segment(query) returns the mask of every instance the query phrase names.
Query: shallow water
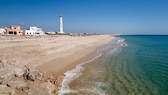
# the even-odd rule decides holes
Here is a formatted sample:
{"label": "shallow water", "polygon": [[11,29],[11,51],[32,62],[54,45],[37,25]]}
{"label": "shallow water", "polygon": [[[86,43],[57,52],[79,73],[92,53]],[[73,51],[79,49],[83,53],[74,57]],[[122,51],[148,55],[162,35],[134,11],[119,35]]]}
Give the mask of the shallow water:
{"label": "shallow water", "polygon": [[[65,89],[70,90],[65,93],[59,94],[62,95],[167,95],[168,93],[167,86],[168,88],[168,45],[167,40],[168,42],[168,36],[120,36],[122,37],[114,41],[105,46],[98,49],[98,54],[102,54],[102,56],[86,64],[82,65],[81,66],[82,69],[77,73],[75,74],[79,76],[77,76],[70,79],[69,78],[70,81],[64,89],[65,92]],[[121,38],[124,38],[126,44],[122,43],[122,42]],[[125,47],[121,46],[121,44],[125,46],[127,47]],[[125,45],[127,44],[128,46]]]}

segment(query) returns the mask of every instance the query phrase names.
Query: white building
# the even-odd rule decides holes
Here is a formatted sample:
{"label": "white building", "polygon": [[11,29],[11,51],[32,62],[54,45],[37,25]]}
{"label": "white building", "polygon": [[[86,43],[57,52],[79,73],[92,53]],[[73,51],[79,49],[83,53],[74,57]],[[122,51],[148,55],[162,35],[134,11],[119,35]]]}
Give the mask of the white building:
{"label": "white building", "polygon": [[51,32],[44,32],[48,34],[53,34],[53,35],[57,33],[53,31],[49,31]]}
{"label": "white building", "polygon": [[6,31],[5,28],[0,28],[0,34],[5,34]]}
{"label": "white building", "polygon": [[42,28],[38,28],[34,26],[31,26],[31,28],[30,26],[28,30],[25,30],[25,35],[44,35],[44,31],[42,31]]}

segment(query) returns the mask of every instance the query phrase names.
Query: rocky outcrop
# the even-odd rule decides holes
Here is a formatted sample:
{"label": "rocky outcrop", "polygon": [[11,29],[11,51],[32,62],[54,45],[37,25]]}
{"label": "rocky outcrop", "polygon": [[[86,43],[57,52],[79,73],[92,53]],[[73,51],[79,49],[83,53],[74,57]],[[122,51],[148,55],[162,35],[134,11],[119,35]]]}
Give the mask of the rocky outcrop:
{"label": "rocky outcrop", "polygon": [[24,71],[23,78],[24,76],[24,79],[32,81],[38,80],[42,80],[43,78],[43,76],[44,74],[34,69],[30,68],[26,68]]}
{"label": "rocky outcrop", "polygon": [[35,69],[22,66],[14,65],[0,60],[0,95],[56,95],[57,93],[58,85],[60,85],[62,84],[58,84],[57,80],[58,81],[61,81],[61,78],[57,75],[49,74],[45,74],[40,72]]}

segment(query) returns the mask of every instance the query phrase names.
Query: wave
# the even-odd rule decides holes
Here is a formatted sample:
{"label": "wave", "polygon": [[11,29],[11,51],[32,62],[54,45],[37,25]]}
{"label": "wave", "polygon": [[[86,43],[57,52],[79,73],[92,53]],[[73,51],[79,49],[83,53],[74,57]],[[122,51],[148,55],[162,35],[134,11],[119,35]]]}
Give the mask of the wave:
{"label": "wave", "polygon": [[119,39],[117,43],[121,45],[120,46],[125,47],[129,46],[125,43],[124,44],[125,39]]}
{"label": "wave", "polygon": [[106,91],[107,90],[103,90],[102,87],[105,87],[105,84],[102,82],[88,82],[91,84],[97,85],[95,86],[84,88],[80,88],[79,91],[82,92],[83,92],[87,95],[108,95]]}
{"label": "wave", "polygon": [[71,90],[68,85],[69,85],[70,82],[75,79],[79,77],[80,76],[80,72],[84,69],[83,68],[82,66],[87,63],[89,63],[97,59],[103,55],[101,54],[99,54],[99,55],[88,61],[82,63],[76,66],[76,68],[66,72],[65,74],[65,78],[63,79],[62,86],[58,93],[58,95],[63,95],[67,93],[77,93],[77,91]]}
{"label": "wave", "polygon": [[97,53],[109,52],[114,53],[112,52],[117,51],[115,50],[119,47],[127,47],[128,46],[124,41],[126,40],[118,37],[111,42],[97,49]]}

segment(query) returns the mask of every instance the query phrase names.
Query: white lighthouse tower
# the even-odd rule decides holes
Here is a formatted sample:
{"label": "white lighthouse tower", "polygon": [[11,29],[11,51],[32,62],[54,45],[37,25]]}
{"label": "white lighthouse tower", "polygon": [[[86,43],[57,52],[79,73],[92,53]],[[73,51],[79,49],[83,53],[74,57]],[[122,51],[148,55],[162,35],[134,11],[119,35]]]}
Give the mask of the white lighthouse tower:
{"label": "white lighthouse tower", "polygon": [[60,16],[60,29],[59,33],[63,34],[64,33],[63,30],[63,23],[62,18],[62,14],[60,14],[59,18]]}

